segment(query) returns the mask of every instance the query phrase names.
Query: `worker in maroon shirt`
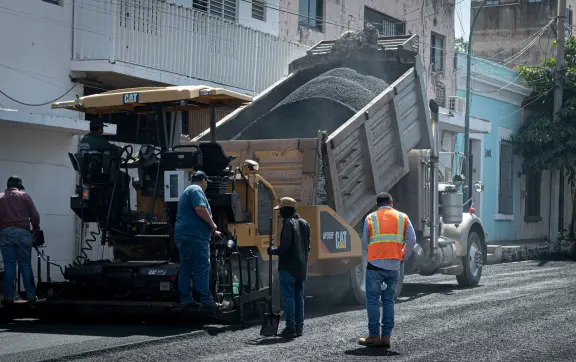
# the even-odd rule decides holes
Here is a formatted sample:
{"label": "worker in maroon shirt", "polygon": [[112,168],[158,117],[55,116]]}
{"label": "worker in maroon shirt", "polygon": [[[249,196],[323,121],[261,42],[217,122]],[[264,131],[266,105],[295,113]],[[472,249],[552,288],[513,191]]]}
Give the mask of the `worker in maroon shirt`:
{"label": "worker in maroon shirt", "polygon": [[14,281],[16,277],[16,266],[18,262],[20,272],[26,292],[26,299],[31,303],[36,301],[36,289],[34,283],[31,262],[31,255],[33,244],[33,233],[40,231],[40,217],[32,199],[24,190],[21,177],[13,176],[7,180],[7,189],[0,196],[0,249],[4,264],[4,304],[12,303],[14,299]]}

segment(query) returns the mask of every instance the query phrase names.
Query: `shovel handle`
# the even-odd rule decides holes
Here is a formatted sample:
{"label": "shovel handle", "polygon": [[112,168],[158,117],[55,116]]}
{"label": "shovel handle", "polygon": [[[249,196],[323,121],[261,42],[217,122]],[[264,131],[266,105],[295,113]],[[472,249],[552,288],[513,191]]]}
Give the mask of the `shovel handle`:
{"label": "shovel handle", "polygon": [[[273,270],[272,265],[272,255],[269,255],[269,307],[271,313],[272,311],[272,285],[273,279],[272,274]],[[273,245],[273,219],[271,216],[269,220],[270,226],[270,230],[269,234],[270,242],[270,247],[274,246]]]}

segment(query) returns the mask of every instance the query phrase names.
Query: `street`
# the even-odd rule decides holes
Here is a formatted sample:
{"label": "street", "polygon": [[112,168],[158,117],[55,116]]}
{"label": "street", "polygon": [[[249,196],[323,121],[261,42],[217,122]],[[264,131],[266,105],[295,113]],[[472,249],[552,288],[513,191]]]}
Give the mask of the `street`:
{"label": "street", "polygon": [[304,336],[289,342],[281,339],[263,340],[259,338],[259,326],[241,330],[218,326],[200,327],[178,326],[90,324],[46,325],[32,321],[0,326],[0,361],[154,361],[343,361],[374,360],[374,356],[380,356],[381,361],[573,361],[576,354],[576,263],[568,261],[540,262],[523,262],[485,266],[480,286],[472,289],[459,289],[453,276],[410,276],[406,278],[403,294],[396,306],[396,322],[390,351],[359,346],[356,340],[367,332],[365,310],[360,307],[333,307],[327,310],[313,301],[309,302]]}

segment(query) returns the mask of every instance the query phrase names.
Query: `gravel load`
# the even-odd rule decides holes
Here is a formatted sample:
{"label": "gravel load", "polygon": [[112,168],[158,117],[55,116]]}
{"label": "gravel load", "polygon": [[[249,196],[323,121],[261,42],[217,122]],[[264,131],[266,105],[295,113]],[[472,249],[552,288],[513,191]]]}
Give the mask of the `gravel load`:
{"label": "gravel load", "polygon": [[325,131],[329,134],[337,129],[387,87],[387,83],[377,78],[361,74],[349,68],[336,68],[320,75],[309,81],[288,95],[273,109],[256,120],[242,131],[237,140],[266,139],[305,138],[315,138],[319,130]]}
{"label": "gravel load", "polygon": [[[312,79],[288,95],[270,111],[257,119],[241,132],[238,140],[306,138],[316,138],[319,131],[324,131],[329,134],[333,132],[388,87],[387,83],[378,78],[361,74],[350,68],[337,68],[328,71]],[[322,205],[327,203],[324,166],[321,162],[320,171],[316,184],[316,204]]]}

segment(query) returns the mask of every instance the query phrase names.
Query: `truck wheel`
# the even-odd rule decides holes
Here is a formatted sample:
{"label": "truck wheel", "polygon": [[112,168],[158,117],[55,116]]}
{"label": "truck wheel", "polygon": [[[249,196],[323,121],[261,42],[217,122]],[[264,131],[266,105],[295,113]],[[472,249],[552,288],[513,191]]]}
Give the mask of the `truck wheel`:
{"label": "truck wheel", "polygon": [[465,287],[476,286],[479,282],[481,278],[483,261],[482,246],[482,241],[478,233],[474,231],[471,231],[468,236],[467,246],[468,245],[467,255],[461,259],[464,269],[463,273],[457,276],[456,277],[458,284]]}
{"label": "truck wheel", "polygon": [[352,293],[354,304],[365,305],[366,301],[365,292],[360,288],[362,283],[362,276],[363,276],[361,264],[358,264],[350,270],[349,275],[349,280]]}
{"label": "truck wheel", "polygon": [[[365,292],[361,290],[362,278],[362,269],[360,263],[351,269],[350,276],[350,282],[351,288],[357,304],[361,305],[365,305],[366,301]],[[403,287],[404,275],[404,263],[402,263],[399,272],[399,276],[398,281],[396,287],[395,296],[396,300],[400,295]]]}

